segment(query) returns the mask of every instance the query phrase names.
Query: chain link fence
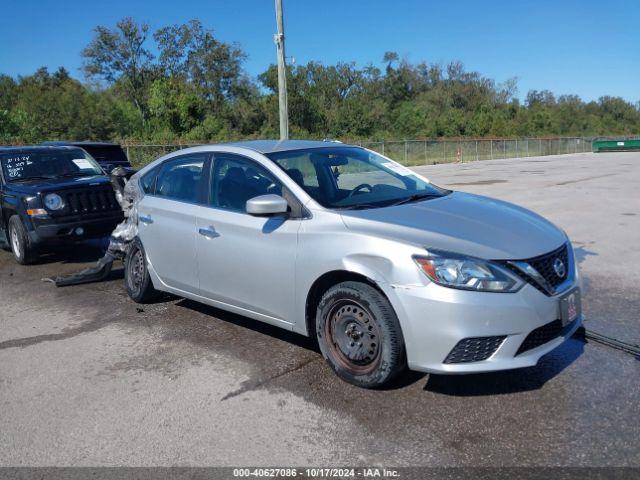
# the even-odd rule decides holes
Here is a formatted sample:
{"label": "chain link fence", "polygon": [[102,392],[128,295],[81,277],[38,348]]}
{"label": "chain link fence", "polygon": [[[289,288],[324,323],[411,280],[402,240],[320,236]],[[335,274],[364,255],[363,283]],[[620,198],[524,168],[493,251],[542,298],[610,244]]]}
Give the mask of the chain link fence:
{"label": "chain link fence", "polygon": [[573,137],[575,138],[535,138],[513,139],[449,140],[417,140],[370,142],[358,142],[358,144],[387,156],[400,163],[407,166],[425,165],[441,163],[466,162],[473,161],[562,154],[582,153],[591,151],[591,138]]}
{"label": "chain link fence", "polygon": [[[561,138],[486,139],[470,140],[412,140],[390,141],[349,141],[380,153],[406,166],[411,166],[484,160],[503,159],[521,157],[591,152],[592,138],[578,137]],[[199,144],[126,144],[122,144],[133,166],[140,167],[167,153]]]}

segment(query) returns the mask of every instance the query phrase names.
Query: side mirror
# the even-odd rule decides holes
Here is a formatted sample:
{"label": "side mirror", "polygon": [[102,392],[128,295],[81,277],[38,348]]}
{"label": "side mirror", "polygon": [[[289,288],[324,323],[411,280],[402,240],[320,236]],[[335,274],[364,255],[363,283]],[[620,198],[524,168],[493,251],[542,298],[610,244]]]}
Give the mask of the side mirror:
{"label": "side mirror", "polygon": [[269,216],[286,213],[288,209],[288,203],[283,197],[273,194],[267,194],[252,198],[246,202],[246,213],[256,216]]}

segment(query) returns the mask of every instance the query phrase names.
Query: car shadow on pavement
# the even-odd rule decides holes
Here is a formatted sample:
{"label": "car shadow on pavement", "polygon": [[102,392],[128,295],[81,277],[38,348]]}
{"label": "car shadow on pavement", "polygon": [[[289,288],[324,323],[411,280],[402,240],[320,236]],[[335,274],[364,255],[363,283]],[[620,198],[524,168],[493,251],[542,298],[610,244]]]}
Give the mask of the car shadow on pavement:
{"label": "car shadow on pavement", "polygon": [[550,380],[558,375],[576,360],[583,353],[585,342],[575,338],[570,338],[560,346],[540,359],[537,366],[513,370],[485,373],[461,375],[439,375],[431,374],[424,388],[425,391],[454,396],[477,396],[507,394],[536,390],[540,389]]}
{"label": "car shadow on pavement", "polygon": [[302,348],[320,353],[316,342],[308,337],[262,322],[241,315],[226,311],[194,301],[187,299],[181,299],[176,305],[223,321],[232,324],[290,343]]}
{"label": "car shadow on pavement", "polygon": [[574,255],[578,265],[581,265],[585,260],[587,258],[591,256],[598,256],[598,253],[595,252],[591,250],[589,250],[583,246],[574,246]]}
{"label": "car shadow on pavement", "polygon": [[396,390],[408,387],[413,384],[420,381],[428,375],[426,373],[406,369],[394,379],[387,384],[377,389],[377,390],[384,391]]}
{"label": "car shadow on pavement", "polygon": [[70,245],[60,245],[52,246],[41,252],[37,260],[36,264],[49,264],[53,263],[72,264],[78,264],[94,262],[98,261],[105,253],[108,243],[104,243],[102,239],[97,239]]}
{"label": "car shadow on pavement", "polygon": [[[316,341],[308,337],[240,315],[222,310],[187,299],[181,299],[175,304],[177,306],[191,310],[198,313],[213,317],[217,320],[220,320],[270,337],[278,340],[286,342],[301,348],[318,354],[318,360],[324,361]],[[425,377],[425,373],[407,370],[379,390],[398,390],[409,386],[417,382]],[[327,373],[332,372],[327,364]]]}

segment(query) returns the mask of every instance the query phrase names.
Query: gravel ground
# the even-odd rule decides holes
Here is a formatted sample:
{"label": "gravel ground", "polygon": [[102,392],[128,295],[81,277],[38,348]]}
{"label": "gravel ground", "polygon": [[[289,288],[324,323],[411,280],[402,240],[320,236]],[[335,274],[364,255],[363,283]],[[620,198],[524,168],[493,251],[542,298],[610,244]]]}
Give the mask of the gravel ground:
{"label": "gravel ground", "polygon": [[[9,253],[0,254],[0,466],[117,466],[358,465],[510,466],[521,465],[640,466],[639,378],[640,362],[632,356],[597,344],[570,340],[543,358],[537,367],[508,372],[452,377],[407,373],[392,389],[366,392],[338,380],[306,338],[186,300],[172,299],[141,308],[126,297],[120,268],[104,283],[59,289],[39,281],[43,276],[76,271],[101,256],[96,245],[85,245],[44,259],[38,265],[23,267],[15,264]],[[640,154],[585,154],[418,167],[437,184],[511,200],[545,215],[568,232],[576,245],[586,287],[584,306],[589,328],[640,344],[637,312],[640,306],[640,290],[633,284],[640,259],[640,194]]]}

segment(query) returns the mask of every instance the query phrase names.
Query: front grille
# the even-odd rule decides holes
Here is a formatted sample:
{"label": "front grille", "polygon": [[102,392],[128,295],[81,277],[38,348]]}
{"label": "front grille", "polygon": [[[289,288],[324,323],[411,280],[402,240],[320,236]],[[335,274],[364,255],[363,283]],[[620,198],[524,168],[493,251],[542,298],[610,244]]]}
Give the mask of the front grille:
{"label": "front grille", "polygon": [[555,320],[551,322],[535,329],[526,337],[516,353],[516,356],[520,354],[533,349],[546,343],[547,343],[561,335],[563,330],[561,320]]}
{"label": "front grille", "polygon": [[[570,269],[567,243],[559,248],[549,253],[528,259],[518,261],[523,262],[528,264],[536,270],[544,279],[553,290],[568,279]],[[547,295],[554,292],[549,292],[533,278],[522,271],[510,262],[499,262],[501,263],[544,294]],[[554,268],[554,262],[559,258],[564,265],[564,275],[558,276]]]}
{"label": "front grille", "polygon": [[[566,244],[556,250],[547,254],[527,260],[528,263],[540,273],[547,282],[554,288],[561,284],[567,277],[569,270],[567,246]],[[565,267],[564,274],[563,276],[558,276],[553,266],[556,259],[560,259],[563,263]]]}
{"label": "front grille", "polygon": [[458,342],[445,359],[444,363],[448,364],[457,363],[465,363],[483,361],[490,357],[498,348],[507,336],[489,336],[487,337],[474,337],[466,338]]}
{"label": "front grille", "polygon": [[87,214],[96,213],[119,210],[120,207],[116,200],[114,192],[109,184],[104,186],[94,186],[90,188],[79,190],[68,190],[59,193],[65,202],[65,214],[70,215]]}

